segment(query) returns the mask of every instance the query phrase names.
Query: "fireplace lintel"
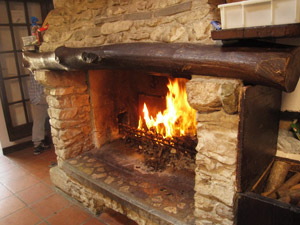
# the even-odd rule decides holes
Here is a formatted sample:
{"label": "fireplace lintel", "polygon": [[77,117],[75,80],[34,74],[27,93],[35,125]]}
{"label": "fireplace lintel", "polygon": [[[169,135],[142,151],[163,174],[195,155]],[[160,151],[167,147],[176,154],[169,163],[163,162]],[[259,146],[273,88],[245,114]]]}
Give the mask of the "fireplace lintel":
{"label": "fireplace lintel", "polygon": [[300,64],[298,63],[300,56],[300,48],[275,45],[260,47],[260,44],[253,46],[246,45],[242,46],[238,45],[228,46],[206,45],[182,43],[126,43],[84,48],[75,48],[59,47],[53,52],[36,53],[28,52],[24,52],[23,57],[23,62],[24,66],[31,70],[64,70],[68,71],[77,70],[114,69],[124,69],[166,73],[172,74],[172,76],[178,76],[185,77],[194,74],[202,74],[210,76],[240,79],[249,84],[256,84],[274,87],[289,92],[294,90],[299,78],[300,70]]}

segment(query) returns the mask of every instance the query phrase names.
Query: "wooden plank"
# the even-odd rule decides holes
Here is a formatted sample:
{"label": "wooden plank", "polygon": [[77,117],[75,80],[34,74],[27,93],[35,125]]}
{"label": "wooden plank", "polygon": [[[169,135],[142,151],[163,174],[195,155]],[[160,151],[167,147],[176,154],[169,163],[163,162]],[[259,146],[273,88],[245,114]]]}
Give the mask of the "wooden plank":
{"label": "wooden plank", "polygon": [[295,24],[276,25],[270,26],[253,27],[245,28],[239,28],[229,29],[219,30],[215,30],[211,32],[211,36],[213,40],[232,40],[243,39],[264,38],[281,38],[300,37],[300,22]]}
{"label": "wooden plank", "polygon": [[259,46],[259,43],[249,46],[219,46],[192,44],[186,44],[176,43],[172,44],[160,43],[128,43],[126,44],[118,44],[87,48],[74,48],[60,47],[53,53],[33,53],[25,52],[23,56],[23,63],[25,67],[34,70],[44,69],[55,70],[79,70],[114,69],[139,70],[146,71],[164,73],[182,77],[193,74],[240,79],[247,83],[258,84],[275,87],[289,92],[294,90],[299,78],[300,70],[300,48],[293,47],[271,46]]}
{"label": "wooden plank", "polygon": [[242,192],[249,191],[262,175],[275,156],[277,148],[277,140],[278,134],[281,99],[281,91],[272,88],[260,86],[249,86],[244,88],[241,100],[240,110],[239,111],[241,120],[239,126],[239,149],[237,173],[238,187],[238,192]]}
{"label": "wooden plank", "polygon": [[237,225],[294,225],[298,225],[300,220],[300,208],[295,206],[290,205],[276,200],[264,197],[254,193],[246,192],[248,193],[241,193],[237,194],[237,208],[236,215]]}

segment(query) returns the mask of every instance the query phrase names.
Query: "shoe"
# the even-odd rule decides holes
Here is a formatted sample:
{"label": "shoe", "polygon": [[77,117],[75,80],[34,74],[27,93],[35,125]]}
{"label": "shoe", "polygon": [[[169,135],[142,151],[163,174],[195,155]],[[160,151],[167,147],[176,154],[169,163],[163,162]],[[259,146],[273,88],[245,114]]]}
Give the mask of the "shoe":
{"label": "shoe", "polygon": [[34,148],[33,154],[36,155],[38,155],[42,153],[43,149],[40,145],[39,146]]}
{"label": "shoe", "polygon": [[47,141],[43,140],[42,139],[41,145],[44,149],[45,150],[51,149],[50,148],[50,146]]}
{"label": "shoe", "polygon": [[34,151],[33,153],[34,155],[38,155],[42,153],[44,151],[49,149],[50,147],[50,145],[47,145],[43,143],[43,141],[36,147],[34,147]]}

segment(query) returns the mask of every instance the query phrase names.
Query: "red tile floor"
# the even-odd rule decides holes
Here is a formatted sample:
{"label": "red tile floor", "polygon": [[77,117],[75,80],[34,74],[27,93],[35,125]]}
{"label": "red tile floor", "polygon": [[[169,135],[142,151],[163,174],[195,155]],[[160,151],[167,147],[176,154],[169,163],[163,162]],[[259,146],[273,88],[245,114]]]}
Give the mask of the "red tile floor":
{"label": "red tile floor", "polygon": [[54,187],[50,180],[49,171],[51,164],[56,162],[56,156],[53,148],[37,156],[33,155],[33,148],[26,149],[12,153],[6,156],[0,154],[0,225],[89,225],[132,225],[136,224],[120,214],[110,210],[103,211],[99,216],[94,216],[77,203],[69,200],[55,191]]}

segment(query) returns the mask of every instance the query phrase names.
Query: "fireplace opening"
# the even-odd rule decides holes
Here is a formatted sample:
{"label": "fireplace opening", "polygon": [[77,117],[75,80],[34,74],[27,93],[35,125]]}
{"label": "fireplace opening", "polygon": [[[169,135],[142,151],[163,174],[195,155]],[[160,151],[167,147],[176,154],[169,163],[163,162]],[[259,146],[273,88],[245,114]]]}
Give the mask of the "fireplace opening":
{"label": "fireplace opening", "polygon": [[[169,79],[168,88],[168,92],[165,98],[160,98],[153,96],[139,95],[139,124],[137,128],[131,126],[123,122],[127,117],[127,113],[122,113],[118,115],[119,127],[120,134],[124,135],[125,143],[133,148],[144,157],[145,164],[149,171],[162,171],[168,167],[172,167],[175,169],[188,168],[194,170],[196,152],[195,148],[197,143],[196,132],[196,110],[190,107],[187,100],[187,96],[185,86],[187,79],[179,78]],[[161,111],[159,109],[163,107],[165,108]],[[164,100],[164,105],[162,102]],[[143,109],[141,113],[141,108]]]}
{"label": "fireplace opening", "polygon": [[[122,202],[135,211],[137,209],[143,211],[151,221],[155,221],[159,224],[163,221],[173,224],[194,224],[194,198],[196,142],[196,111],[189,106],[186,98],[185,83],[189,80],[184,78],[176,79],[163,76],[155,76],[147,73],[123,71],[89,71],[90,99],[92,107],[92,115],[94,119],[94,132],[96,145],[95,149],[69,160],[64,163],[63,167],[79,180],[83,179],[88,180],[102,193],[119,203]],[[171,86],[177,90],[178,94],[171,90]],[[169,127],[172,121],[174,127]],[[169,120],[162,121],[169,116]],[[149,125],[151,119],[153,125]]]}

